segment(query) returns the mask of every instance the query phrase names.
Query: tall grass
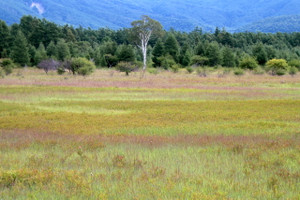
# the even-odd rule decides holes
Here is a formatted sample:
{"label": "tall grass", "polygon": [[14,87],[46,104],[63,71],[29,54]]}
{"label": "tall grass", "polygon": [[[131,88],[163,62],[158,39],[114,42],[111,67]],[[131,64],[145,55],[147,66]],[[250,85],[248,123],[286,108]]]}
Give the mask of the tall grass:
{"label": "tall grass", "polygon": [[183,73],[172,74],[168,72],[153,75],[147,74],[143,81],[136,74],[126,77],[115,72],[112,77],[110,71],[98,71],[92,76],[86,78],[69,76],[45,75],[38,70],[19,71],[24,77],[14,74],[0,81],[0,199],[208,199],[299,199],[300,177],[299,131],[300,127],[300,85],[298,77],[274,77],[246,74],[242,77],[227,76],[220,78],[213,74],[205,78]]}

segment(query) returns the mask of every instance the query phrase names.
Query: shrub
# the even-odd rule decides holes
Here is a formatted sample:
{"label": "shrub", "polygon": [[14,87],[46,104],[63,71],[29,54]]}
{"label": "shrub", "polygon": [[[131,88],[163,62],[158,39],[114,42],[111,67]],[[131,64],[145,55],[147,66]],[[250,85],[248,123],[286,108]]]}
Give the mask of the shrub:
{"label": "shrub", "polygon": [[179,70],[180,66],[177,64],[175,64],[171,66],[171,70],[175,73],[177,73]]}
{"label": "shrub", "polygon": [[239,76],[245,75],[243,74],[245,73],[244,70],[242,68],[235,68],[234,71],[234,75]]}
{"label": "shrub", "polygon": [[282,59],[272,59],[267,62],[267,69],[272,75],[276,75],[280,76],[285,74],[286,73],[288,69],[288,65],[286,60]]}
{"label": "shrub", "polygon": [[89,75],[89,74],[93,73],[96,68],[95,64],[91,61],[87,60],[86,58],[80,57],[78,58],[74,58],[71,60],[71,64],[70,69],[71,70],[73,74],[77,74],[85,76],[85,75]]}
{"label": "shrub", "polygon": [[192,57],[191,60],[191,64],[194,65],[199,66],[203,66],[204,64],[208,64],[209,59],[207,57],[203,57],[198,55],[196,55]]}
{"label": "shrub", "polygon": [[1,66],[0,68],[0,77],[3,78],[5,77],[5,72]]}
{"label": "shrub", "polygon": [[177,64],[176,63],[173,58],[172,56],[168,55],[167,56],[163,56],[158,58],[159,62],[160,60],[161,66],[162,67],[167,70],[168,69],[170,69],[173,65]]}
{"label": "shrub", "polygon": [[194,71],[193,67],[190,66],[186,68],[187,72],[190,74],[194,72]]}
{"label": "shrub", "polygon": [[290,75],[296,75],[298,71],[298,70],[295,66],[291,66],[293,67],[290,67],[289,72]]}
{"label": "shrub", "polygon": [[159,73],[158,69],[156,68],[148,68],[147,71],[151,74],[155,74],[155,75]]}
{"label": "shrub", "polygon": [[258,63],[257,62],[254,58],[250,57],[247,57],[243,58],[240,62],[239,67],[243,69],[248,69],[253,70],[257,68],[258,67]]}
{"label": "shrub", "polygon": [[57,68],[57,73],[60,75],[64,74],[66,71],[65,69],[62,65]]}
{"label": "shrub", "polygon": [[260,75],[264,74],[265,72],[265,70],[261,67],[259,66],[253,70],[253,74]]}
{"label": "shrub", "polygon": [[4,66],[6,66],[14,64],[12,60],[7,58],[5,60],[4,58],[1,62],[1,65]]}
{"label": "shrub", "polygon": [[39,63],[37,67],[44,70],[46,73],[47,75],[48,71],[49,71],[53,70],[52,71],[58,70],[57,69],[61,64],[60,62],[55,60],[51,58],[51,59],[44,60]]}
{"label": "shrub", "polygon": [[16,67],[12,60],[7,58],[6,58],[2,60],[0,64],[1,67],[2,65],[2,69],[6,76],[7,75],[8,75],[12,73],[13,69],[14,68]]}
{"label": "shrub", "polygon": [[300,60],[298,60],[294,59],[294,60],[289,61],[288,65],[289,63],[289,66],[298,68],[299,71],[300,69]]}
{"label": "shrub", "polygon": [[140,67],[140,63],[134,62],[120,62],[116,67],[118,71],[123,72],[127,73],[126,74],[126,76],[130,75],[128,74],[136,70]]}
{"label": "shrub", "polygon": [[199,67],[198,66],[197,71],[198,76],[203,77],[207,77],[208,73],[207,67]]}

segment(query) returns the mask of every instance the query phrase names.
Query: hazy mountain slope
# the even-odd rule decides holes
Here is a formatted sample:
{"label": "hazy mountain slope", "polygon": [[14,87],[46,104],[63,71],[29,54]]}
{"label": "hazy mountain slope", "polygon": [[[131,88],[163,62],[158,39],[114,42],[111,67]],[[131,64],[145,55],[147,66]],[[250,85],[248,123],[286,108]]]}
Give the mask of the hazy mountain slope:
{"label": "hazy mountain slope", "polygon": [[283,16],[267,18],[263,20],[258,21],[245,26],[237,30],[239,32],[247,31],[256,32],[267,32],[271,33],[282,32],[299,32],[300,30],[300,15],[291,15],[287,16]]}
{"label": "hazy mountain slope", "polygon": [[[44,17],[51,21],[62,24],[71,24],[76,26],[81,25],[85,27],[97,28],[106,26],[115,29],[130,26],[130,22],[137,19],[142,15],[145,14],[161,22],[166,29],[172,27],[178,30],[189,31],[197,26],[201,26],[206,30],[213,30],[216,26],[225,27],[230,31],[250,23],[269,17],[300,14],[300,0],[271,0],[273,1],[265,0],[193,0],[141,0],[137,1],[131,0],[66,0],[62,1],[58,0],[4,0],[0,2],[0,19],[4,20],[9,23],[18,22],[22,15],[28,14],[40,17]],[[36,6],[31,7],[33,3],[37,3],[33,5],[40,5],[43,12]]]}

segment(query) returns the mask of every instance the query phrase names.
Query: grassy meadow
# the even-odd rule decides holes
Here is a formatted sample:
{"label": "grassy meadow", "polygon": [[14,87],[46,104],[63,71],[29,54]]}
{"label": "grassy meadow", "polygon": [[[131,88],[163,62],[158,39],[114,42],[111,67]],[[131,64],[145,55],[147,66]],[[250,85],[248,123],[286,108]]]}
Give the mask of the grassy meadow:
{"label": "grassy meadow", "polygon": [[157,74],[148,73],[142,80],[138,72],[127,75],[111,70],[98,70],[93,75],[86,77],[81,76],[48,74],[36,69],[18,69],[11,75],[0,80],[0,199],[164,199],[201,199],[205,200],[232,199],[300,199],[300,74],[293,76],[254,75],[247,72],[244,76],[225,75],[221,77],[217,72],[213,72],[207,77],[200,77],[195,74],[164,72]]}

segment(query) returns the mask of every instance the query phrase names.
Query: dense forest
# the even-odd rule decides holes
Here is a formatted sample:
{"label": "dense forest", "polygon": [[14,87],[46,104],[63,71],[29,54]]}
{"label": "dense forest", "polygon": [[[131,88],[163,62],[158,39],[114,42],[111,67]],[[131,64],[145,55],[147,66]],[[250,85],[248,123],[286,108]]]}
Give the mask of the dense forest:
{"label": "dense forest", "polygon": [[[192,66],[221,66],[230,68],[239,67],[253,69],[258,65],[263,66],[270,60],[274,58],[285,60],[295,67],[300,67],[300,32],[288,33],[253,33],[249,32],[237,33],[230,33],[223,29],[216,28],[214,33],[203,32],[201,28],[196,27],[192,32],[182,32],[171,29],[170,31],[165,31],[161,37],[154,37],[149,41],[148,52],[148,65],[155,68],[160,67],[166,69],[171,69],[175,71],[179,68],[188,68]],[[86,60],[94,62],[97,67],[113,67],[117,65],[121,62],[133,62],[137,63],[142,61],[142,53],[132,42],[129,35],[130,29],[127,28],[116,30],[105,28],[101,28],[97,30],[87,29],[81,27],[77,28],[67,25],[61,26],[43,19],[42,20],[31,16],[23,16],[18,24],[13,24],[9,27],[4,21],[0,21],[0,58],[9,58],[21,66],[38,66],[41,62],[50,58],[54,61],[60,62],[69,60],[72,58],[85,58]]]}

